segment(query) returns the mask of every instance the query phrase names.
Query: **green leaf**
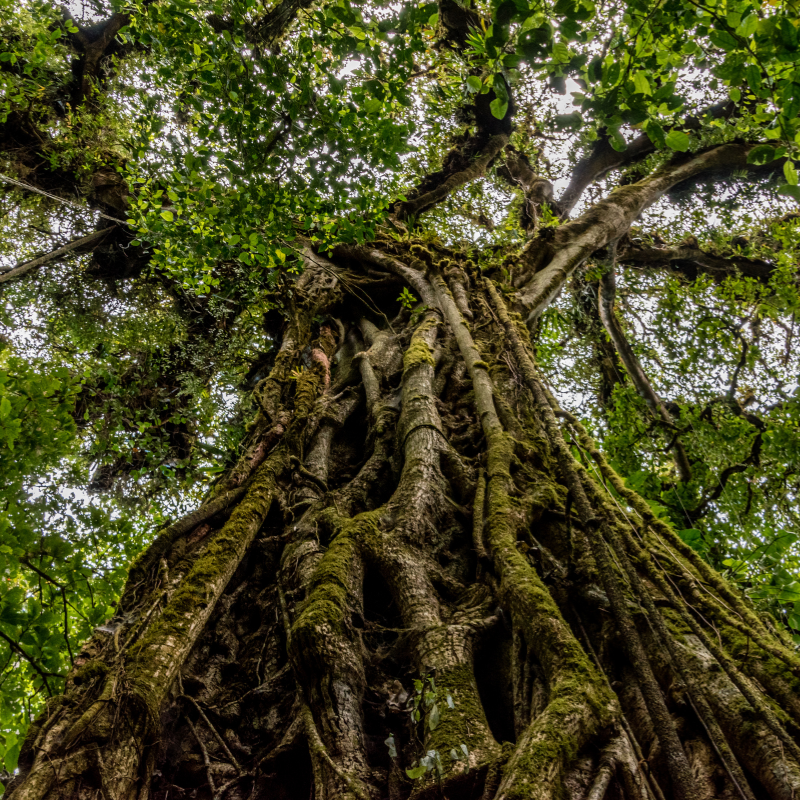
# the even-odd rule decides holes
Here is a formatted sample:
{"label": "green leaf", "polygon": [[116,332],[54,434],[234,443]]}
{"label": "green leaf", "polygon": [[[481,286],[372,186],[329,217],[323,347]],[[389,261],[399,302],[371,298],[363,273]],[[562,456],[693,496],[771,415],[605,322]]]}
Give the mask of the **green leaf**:
{"label": "green leaf", "polygon": [[679,537],[694,550],[699,551],[703,551],[703,539],[701,531],[697,529],[685,529],[678,532]]}
{"label": "green leaf", "polygon": [[747,162],[751,164],[760,165],[767,164],[776,158],[776,148],[770,145],[757,145],[748,152]]}
{"label": "green leaf", "polygon": [[761,70],[758,66],[751,64],[746,66],[744,71],[745,77],[749,87],[755,93],[757,94],[762,84],[762,75]]}
{"label": "green leaf", "polygon": [[666,135],[665,140],[667,146],[672,149],[681,152],[687,151],[691,142],[690,138],[686,133],[677,130],[673,130]]}
{"label": "green leaf", "polygon": [[786,184],[781,186],[777,190],[778,194],[790,197],[796,201],[796,202],[800,203],[800,186],[794,185]]}
{"label": "green leaf", "polygon": [[636,93],[647,95],[652,95],[652,91],[649,80],[643,72],[636,72],[633,77],[633,81]]}
{"label": "green leaf", "polygon": [[496,98],[490,102],[490,110],[493,116],[498,119],[503,119],[507,113],[508,105],[508,101],[500,98]]}
{"label": "green leaf", "polygon": [[8,398],[4,396],[0,402],[0,419],[6,419],[10,414],[12,406]]}
{"label": "green leaf", "polygon": [[168,222],[172,222],[174,218],[173,212],[171,211],[162,211],[161,216],[164,220]]}
{"label": "green leaf", "polygon": [[467,77],[466,82],[467,87],[470,92],[475,93],[479,92],[482,87],[482,83],[481,79],[477,76],[472,76]]}
{"label": "green leaf", "polygon": [[662,148],[666,146],[665,135],[664,131],[660,124],[654,120],[650,119],[645,123],[644,128],[646,134],[657,148]]}
{"label": "green leaf", "polygon": [[569,59],[569,47],[563,42],[558,42],[553,46],[552,53],[553,60],[558,63],[566,63]]}
{"label": "green leaf", "polygon": [[785,178],[788,184],[792,186],[797,186],[798,182],[798,174],[793,161],[787,160],[784,164],[783,170]]}
{"label": "green leaf", "polygon": [[406,775],[412,780],[416,780],[420,778],[426,774],[427,768],[423,765],[415,767],[406,769]]}
{"label": "green leaf", "polygon": [[618,128],[609,128],[608,134],[612,148],[618,152],[626,150],[627,144],[624,138]]}
{"label": "green leaf", "polygon": [[744,18],[736,30],[737,34],[743,37],[751,37],[756,31],[758,29],[759,19],[757,14],[753,12]]}
{"label": "green leaf", "polygon": [[712,30],[709,35],[709,37],[713,43],[716,46],[723,50],[728,51],[736,49],[738,45],[736,38],[726,31]]}
{"label": "green leaf", "polygon": [[583,123],[583,118],[580,113],[576,111],[569,114],[559,114],[555,116],[554,121],[556,125],[559,129],[570,129],[575,130],[581,127]]}

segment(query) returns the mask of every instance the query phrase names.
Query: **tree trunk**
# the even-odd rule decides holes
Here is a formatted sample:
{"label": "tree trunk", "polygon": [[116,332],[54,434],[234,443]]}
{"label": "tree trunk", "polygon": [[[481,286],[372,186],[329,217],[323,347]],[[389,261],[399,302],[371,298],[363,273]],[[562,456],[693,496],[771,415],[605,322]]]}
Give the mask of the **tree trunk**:
{"label": "tree trunk", "polygon": [[[28,735],[9,795],[15,800],[177,798],[360,798],[536,799],[794,798],[800,795],[798,680],[800,663],[785,635],[706,565],[613,471],[577,420],[557,407],[537,371],[520,313],[533,319],[584,256],[604,243],[578,226],[570,243],[558,242],[561,282],[550,267],[537,273],[513,309],[473,266],[438,246],[380,238],[369,248],[342,248],[329,260],[309,250],[271,373],[254,392],[258,408],[239,459],[198,510],[162,531],[133,567],[116,615],[85,644],[62,697],[54,698]],[[652,200],[631,186],[619,206],[630,217]],[[603,224],[607,241],[630,222],[609,214]],[[404,286],[419,298],[389,321]]]}

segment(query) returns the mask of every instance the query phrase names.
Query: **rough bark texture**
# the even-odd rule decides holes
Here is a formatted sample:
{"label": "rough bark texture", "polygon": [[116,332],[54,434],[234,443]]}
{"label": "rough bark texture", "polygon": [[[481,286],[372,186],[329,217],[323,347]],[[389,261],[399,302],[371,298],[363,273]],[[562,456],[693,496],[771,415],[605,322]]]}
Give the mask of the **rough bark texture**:
{"label": "rough bark texture", "polygon": [[[795,798],[800,790],[797,690],[800,662],[778,632],[686,546],[612,470],[578,421],[557,407],[541,381],[521,315],[535,315],[585,257],[621,234],[640,209],[674,183],[723,158],[743,161],[744,153],[725,146],[664,169],[559,230],[559,253],[508,297],[458,254],[411,239],[379,238],[369,247],[340,249],[329,261],[306,248],[306,262],[271,373],[254,390],[259,407],[240,459],[197,511],[164,530],[133,567],[116,615],[85,644],[62,697],[54,698],[29,734],[10,793],[12,800],[175,798],[465,798],[530,799]],[[343,286],[369,286],[371,308],[386,310],[401,281],[422,301],[388,323]],[[405,771],[421,763],[432,768],[413,780]]]}

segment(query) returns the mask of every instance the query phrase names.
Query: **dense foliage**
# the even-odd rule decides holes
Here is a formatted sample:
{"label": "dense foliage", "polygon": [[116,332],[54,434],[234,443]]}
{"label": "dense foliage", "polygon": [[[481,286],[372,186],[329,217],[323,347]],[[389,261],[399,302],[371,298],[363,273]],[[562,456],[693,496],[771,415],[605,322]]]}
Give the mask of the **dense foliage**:
{"label": "dense foliage", "polygon": [[[800,291],[800,185],[800,16],[791,0],[521,0],[408,3],[285,0],[272,8],[255,0],[141,0],[124,5],[97,0],[63,9],[42,0],[0,0],[0,256],[8,271],[0,274],[0,731],[0,761],[13,773],[21,737],[47,695],[59,693],[79,645],[112,614],[130,562],[159,528],[198,501],[235,460],[257,408],[251,393],[273,365],[275,336],[290,315],[308,241],[321,255],[383,235],[450,248],[514,300],[532,243],[555,241],[565,222],[659,169],[725,144],[746,147],[745,155],[679,183],[648,207],[626,232],[585,259],[555,303],[529,318],[538,361],[563,406],[581,417],[621,474],[704,558],[741,585],[758,606],[780,618],[800,643]],[[618,272],[614,315],[662,407],[643,397],[603,326],[601,285],[611,269]],[[418,202],[444,178],[475,168],[469,180],[454,181],[428,206]],[[404,289],[393,310],[423,314],[412,291]],[[372,313],[375,302],[362,288],[344,286]],[[674,456],[680,446],[691,469],[684,475]],[[487,158],[483,150],[500,135],[509,137]]]}

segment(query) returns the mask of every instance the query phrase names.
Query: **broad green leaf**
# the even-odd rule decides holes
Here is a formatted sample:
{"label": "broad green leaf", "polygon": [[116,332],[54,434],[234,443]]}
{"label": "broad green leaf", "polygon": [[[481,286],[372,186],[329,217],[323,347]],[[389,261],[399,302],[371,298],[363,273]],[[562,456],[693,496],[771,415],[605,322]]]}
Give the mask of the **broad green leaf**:
{"label": "broad green leaf", "polygon": [[640,94],[649,95],[653,93],[648,79],[644,72],[638,72],[633,75],[633,82],[635,87],[635,91]]}
{"label": "broad green leaf", "polygon": [[440,722],[440,713],[438,704],[434,703],[431,708],[428,717],[428,726],[431,731],[435,730],[438,726]]}
{"label": "broad green leaf", "polygon": [[784,184],[778,188],[777,193],[789,197],[790,197],[800,204],[800,186],[788,184]]}
{"label": "broad green leaf", "polygon": [[569,47],[563,42],[557,42],[552,49],[553,60],[558,63],[566,63],[569,59]]}
{"label": "broad green leaf", "polygon": [[776,148],[770,145],[758,145],[750,150],[748,154],[748,163],[759,165],[763,165],[770,162],[776,158]]}
{"label": "broad green leaf", "polygon": [[665,140],[667,146],[671,149],[683,152],[687,151],[691,142],[690,138],[686,133],[677,130],[673,130],[666,135]]}
{"label": "broad green leaf", "polygon": [[490,102],[490,110],[493,116],[498,119],[503,119],[507,113],[508,105],[507,101],[500,98],[496,98]]}

